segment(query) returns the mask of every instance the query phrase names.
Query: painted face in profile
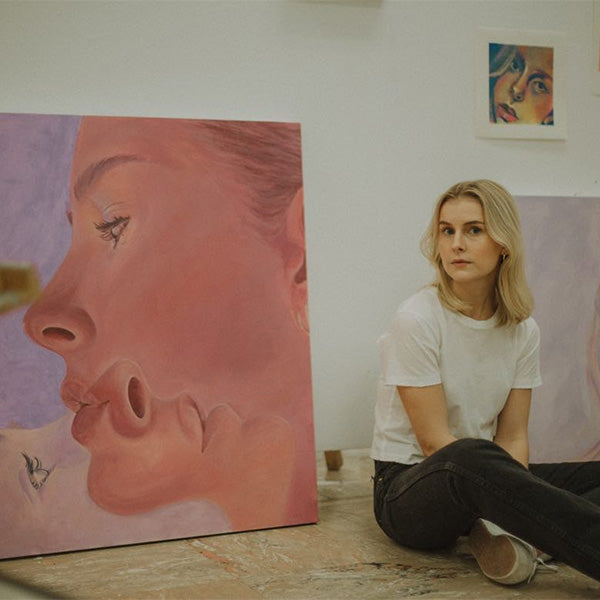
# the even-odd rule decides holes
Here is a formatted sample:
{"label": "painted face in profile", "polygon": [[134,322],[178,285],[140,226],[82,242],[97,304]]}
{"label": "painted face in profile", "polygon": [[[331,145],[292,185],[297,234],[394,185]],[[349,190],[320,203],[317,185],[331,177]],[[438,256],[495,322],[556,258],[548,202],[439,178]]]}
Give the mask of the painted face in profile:
{"label": "painted face in profile", "polygon": [[285,233],[299,228],[292,215],[301,215],[301,189],[293,201],[278,237],[268,238],[257,227],[251,188],[233,165],[192,122],[160,119],[85,118],[81,124],[73,161],[69,218],[72,224],[71,248],[39,301],[30,308],[25,319],[26,332],[37,342],[64,357],[67,372],[62,387],[63,402],[75,412],[72,435],[92,453],[88,482],[91,497],[107,510],[127,514],[186,499],[204,497],[226,505],[241,480],[264,479],[253,471],[271,463],[285,474],[271,485],[290,482],[294,451],[293,421],[299,395],[310,395],[308,336],[297,327],[294,315],[306,283],[303,277],[303,236]]}
{"label": "painted face in profile", "polygon": [[521,124],[553,124],[553,48],[526,46],[518,46],[503,73],[499,75],[493,88],[493,113],[492,120],[499,122]]}

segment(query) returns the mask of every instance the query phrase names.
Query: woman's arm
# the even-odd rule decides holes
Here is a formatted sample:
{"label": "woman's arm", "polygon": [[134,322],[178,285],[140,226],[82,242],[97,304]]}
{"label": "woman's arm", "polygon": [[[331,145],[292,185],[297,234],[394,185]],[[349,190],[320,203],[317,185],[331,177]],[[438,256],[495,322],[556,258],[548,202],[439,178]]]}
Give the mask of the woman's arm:
{"label": "woman's arm", "polygon": [[529,459],[528,425],[531,397],[531,389],[519,389],[513,388],[510,393],[503,409],[498,416],[497,429],[494,441],[505,450],[514,458],[527,468]]}
{"label": "woman's arm", "polygon": [[429,456],[441,448],[457,440],[450,432],[448,424],[448,418],[442,385],[437,384],[432,386],[418,387],[397,386],[398,392],[405,408],[418,442],[425,456]]}

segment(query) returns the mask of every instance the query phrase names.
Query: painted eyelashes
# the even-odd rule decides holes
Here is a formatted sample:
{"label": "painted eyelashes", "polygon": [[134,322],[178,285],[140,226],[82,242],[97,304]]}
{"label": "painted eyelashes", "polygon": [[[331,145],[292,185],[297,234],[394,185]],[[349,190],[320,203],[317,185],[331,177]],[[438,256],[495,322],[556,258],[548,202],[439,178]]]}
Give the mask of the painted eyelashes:
{"label": "painted eyelashes", "polygon": [[95,228],[101,233],[101,238],[112,243],[115,249],[130,220],[130,217],[116,217],[109,221],[104,221],[100,223],[94,223]]}
{"label": "painted eyelashes", "polygon": [[43,468],[40,460],[36,457],[31,458],[23,452],[21,453],[26,462],[26,467],[29,480],[32,486],[38,491],[44,484],[50,475],[50,470]]}

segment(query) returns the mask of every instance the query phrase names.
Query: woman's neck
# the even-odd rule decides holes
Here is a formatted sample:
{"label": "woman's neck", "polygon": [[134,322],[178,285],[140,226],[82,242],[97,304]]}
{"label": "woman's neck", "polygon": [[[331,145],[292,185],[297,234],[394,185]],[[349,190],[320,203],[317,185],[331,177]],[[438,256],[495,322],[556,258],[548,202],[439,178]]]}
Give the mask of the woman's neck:
{"label": "woman's neck", "polygon": [[456,282],[452,282],[452,288],[456,296],[462,301],[466,303],[469,307],[462,313],[471,318],[477,320],[486,320],[492,317],[495,313],[497,305],[495,286],[483,285],[478,286],[471,284],[467,286],[462,285]]}

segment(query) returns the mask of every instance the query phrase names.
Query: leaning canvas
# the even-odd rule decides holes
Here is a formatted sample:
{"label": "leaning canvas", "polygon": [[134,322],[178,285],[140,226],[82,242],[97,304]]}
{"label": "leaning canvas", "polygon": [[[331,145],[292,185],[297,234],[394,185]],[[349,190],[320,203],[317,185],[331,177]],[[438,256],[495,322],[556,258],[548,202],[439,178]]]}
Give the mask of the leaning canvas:
{"label": "leaning canvas", "polygon": [[0,221],[0,261],[33,261],[45,288],[32,306],[0,316],[0,558],[309,523],[317,519],[304,227],[300,126],[292,123],[0,114],[0,186],[3,215]]}
{"label": "leaning canvas", "polygon": [[561,462],[571,460],[600,460],[600,255],[597,250],[600,233],[600,198],[580,197],[524,196],[517,198],[526,246],[527,274],[535,300],[534,316],[540,327],[541,335],[540,356],[543,384],[534,390],[530,422],[531,460],[535,462]]}

